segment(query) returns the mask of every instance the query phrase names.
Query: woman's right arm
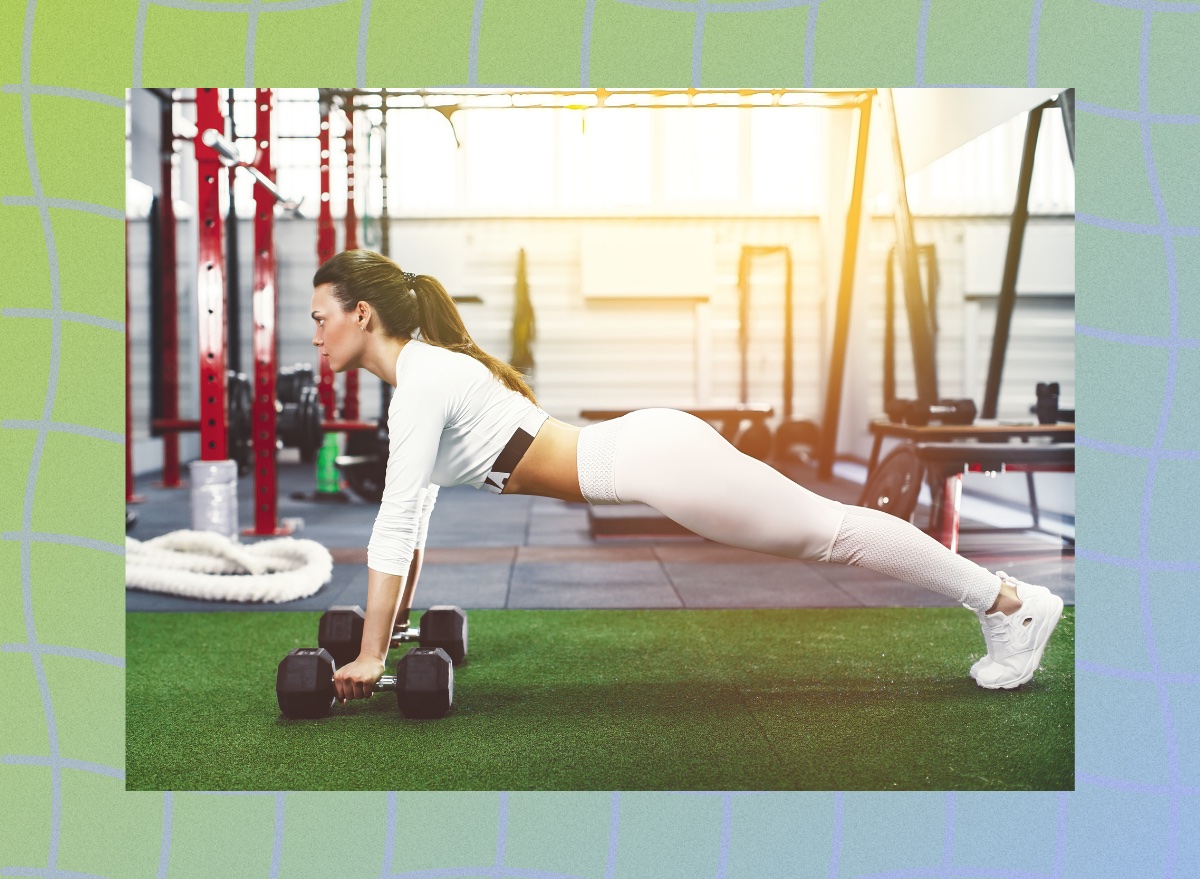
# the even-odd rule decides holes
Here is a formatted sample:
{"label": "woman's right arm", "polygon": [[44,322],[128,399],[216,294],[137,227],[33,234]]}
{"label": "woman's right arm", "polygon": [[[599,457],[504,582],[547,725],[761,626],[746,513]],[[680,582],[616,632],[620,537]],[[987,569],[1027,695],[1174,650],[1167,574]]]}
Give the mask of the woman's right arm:
{"label": "woman's right arm", "polygon": [[444,390],[432,382],[412,387],[398,388],[389,408],[389,451],[383,496],[368,548],[368,593],[363,637],[358,658],[335,674],[335,686],[339,699],[366,698],[383,671],[395,619],[403,597],[406,580],[410,573],[422,527],[427,498],[430,511],[437,489],[429,484],[446,418],[447,404]]}
{"label": "woman's right arm", "polygon": [[348,699],[365,698],[371,695],[374,685],[383,674],[392,631],[392,627],[405,585],[406,576],[389,574],[368,568],[368,594],[363,636],[359,656],[351,663],[336,671],[334,683],[338,699],[343,702]]}

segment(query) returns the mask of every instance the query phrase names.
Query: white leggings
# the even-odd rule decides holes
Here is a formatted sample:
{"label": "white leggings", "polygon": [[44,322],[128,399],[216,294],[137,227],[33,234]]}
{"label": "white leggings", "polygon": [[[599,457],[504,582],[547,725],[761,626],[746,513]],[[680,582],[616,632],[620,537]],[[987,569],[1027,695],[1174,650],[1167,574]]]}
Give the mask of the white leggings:
{"label": "white leggings", "polygon": [[859,565],[939,592],[977,611],[987,611],[999,593],[999,578],[953,552],[912,525],[886,513],[838,503],[807,490],[764,463],[741,453],[706,422],[676,409],[640,409],[619,418],[585,427],[580,434],[577,459],[581,492],[589,504],[645,503],[697,534],[725,544],[787,558]]}

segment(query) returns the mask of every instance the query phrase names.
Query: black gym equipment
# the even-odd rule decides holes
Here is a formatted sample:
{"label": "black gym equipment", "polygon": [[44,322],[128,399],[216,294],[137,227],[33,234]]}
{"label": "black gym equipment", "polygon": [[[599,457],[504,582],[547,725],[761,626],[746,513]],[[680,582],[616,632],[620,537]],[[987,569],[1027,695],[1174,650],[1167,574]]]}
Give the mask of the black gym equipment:
{"label": "black gym equipment", "polygon": [[[896,245],[889,251],[885,275],[884,403],[889,419],[895,422],[919,426],[935,423],[965,425],[973,424],[978,412],[973,399],[940,399],[936,363],[936,306],[938,283],[936,251],[933,245],[917,245],[904,182],[904,172],[897,127],[893,110],[890,121],[897,193],[895,207]],[[894,266],[899,261],[911,347],[917,398],[913,400],[895,398],[895,300]],[[922,285],[920,261],[923,256],[927,263],[928,295]]]}
{"label": "black gym equipment", "polygon": [[[445,651],[438,649],[413,648],[398,662],[396,676],[382,676],[373,688],[373,692],[395,692],[398,710],[406,717],[413,719],[437,719],[445,716],[453,704],[453,664]],[[276,685],[277,700],[282,715],[294,719],[318,719],[328,715],[336,701],[334,677],[337,666],[328,651],[320,648],[299,648],[291,651],[278,665]]]}
{"label": "black gym equipment", "polygon": [[972,425],[977,417],[977,410],[974,402],[969,399],[943,399],[931,404],[913,400],[896,399],[886,405],[886,411],[890,421],[917,426],[924,426],[934,423],[949,425]]}
{"label": "black gym equipment", "polygon": [[1055,108],[1061,109],[1065,133],[1072,162],[1074,165],[1074,91],[1069,89],[1053,100],[1034,108],[1028,115],[1019,176],[1016,200],[1010,224],[1009,236],[997,308],[991,355],[982,409],[982,417],[989,420],[996,417],[1000,388],[1012,317],[1016,302],[1016,284],[1025,230],[1028,219],[1028,203],[1042,114],[1044,110]]}
{"label": "black gym equipment", "polygon": [[[418,642],[423,649],[442,649],[456,666],[466,661],[468,625],[466,613],[459,606],[433,606],[422,615],[419,627],[409,627],[393,632],[389,647],[396,647],[403,643]],[[364,611],[358,606],[334,606],[323,614],[319,622],[318,645],[328,651],[338,666],[346,665],[358,656],[362,639],[365,619]]]}
{"label": "black gym equipment", "polygon": [[253,467],[252,418],[253,392],[250,379],[244,374],[230,370],[227,374],[227,414],[228,450],[229,458],[237,462],[237,472],[239,476],[247,475]]}
{"label": "black gym equipment", "polygon": [[282,446],[286,448],[299,448],[301,460],[305,463],[314,463],[324,440],[320,400],[312,366],[308,364],[297,364],[292,367],[281,370],[277,378],[277,399],[279,407],[277,419],[277,435]]}
{"label": "black gym equipment", "polygon": [[381,419],[379,426],[376,431],[355,431],[347,434],[344,453],[335,458],[334,465],[341,473],[351,491],[365,501],[378,504],[382,499],[389,449],[389,436],[385,419]]}
{"label": "black gym equipment", "polygon": [[895,449],[874,469],[863,490],[858,505],[872,509],[884,511],[908,522],[915,511],[924,477],[925,466],[911,444],[904,444]]}
{"label": "black gym equipment", "polygon": [[750,423],[738,433],[733,444],[744,454],[759,460],[766,460],[771,456],[774,442],[772,432],[769,426],[763,422],[758,421]]}
{"label": "black gym equipment", "polygon": [[1030,408],[1031,413],[1036,414],[1039,424],[1056,424],[1060,422],[1073,423],[1075,415],[1074,409],[1059,409],[1060,387],[1058,382],[1036,384],[1037,403]]}
{"label": "black gym equipment", "polygon": [[793,355],[794,348],[793,327],[793,262],[790,248],[784,245],[766,246],[743,245],[740,252],[738,277],[739,315],[740,402],[747,406],[749,393],[748,356],[749,347],[750,281],[752,264],[755,257],[782,255],[785,261],[783,326],[782,420],[773,433],[765,423],[755,422],[741,432],[734,443],[743,453],[762,460],[777,456],[807,458],[807,452],[798,452],[795,447],[802,446],[807,450],[816,449],[820,442],[820,430],[814,421],[793,419],[794,374]]}

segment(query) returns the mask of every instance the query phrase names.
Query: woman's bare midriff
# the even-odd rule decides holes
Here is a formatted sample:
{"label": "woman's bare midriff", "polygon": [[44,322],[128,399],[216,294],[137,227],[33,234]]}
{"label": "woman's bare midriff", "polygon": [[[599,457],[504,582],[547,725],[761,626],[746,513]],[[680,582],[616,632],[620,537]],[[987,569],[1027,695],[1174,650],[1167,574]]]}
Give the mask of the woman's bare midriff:
{"label": "woman's bare midriff", "polygon": [[584,502],[578,483],[577,446],[581,429],[549,417],[542,425],[530,446],[507,481],[503,494],[516,494],[535,495],[576,502]]}

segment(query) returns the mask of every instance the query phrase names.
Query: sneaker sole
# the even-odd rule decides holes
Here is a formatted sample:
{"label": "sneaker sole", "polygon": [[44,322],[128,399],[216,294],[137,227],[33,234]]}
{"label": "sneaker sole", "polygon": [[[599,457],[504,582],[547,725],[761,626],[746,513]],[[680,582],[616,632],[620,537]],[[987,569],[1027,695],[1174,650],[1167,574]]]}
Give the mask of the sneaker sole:
{"label": "sneaker sole", "polygon": [[1026,672],[1015,680],[988,686],[976,680],[977,685],[986,689],[1013,689],[1021,686],[1030,681],[1040,665],[1042,656],[1049,639],[1061,618],[1064,608],[1064,603],[1060,597],[1052,595],[1055,610],[1049,625],[1045,627],[1035,643],[1031,662]]}

